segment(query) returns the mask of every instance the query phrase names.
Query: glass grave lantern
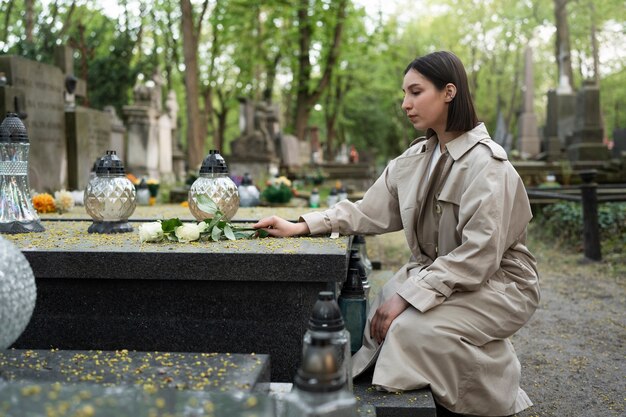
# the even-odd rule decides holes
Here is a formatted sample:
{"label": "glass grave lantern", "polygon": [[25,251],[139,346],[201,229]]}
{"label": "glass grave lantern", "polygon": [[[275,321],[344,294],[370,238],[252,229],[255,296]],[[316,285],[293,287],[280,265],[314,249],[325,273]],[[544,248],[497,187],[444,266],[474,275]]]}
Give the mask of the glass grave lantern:
{"label": "glass grave lantern", "polygon": [[26,129],[23,123],[15,113],[9,113],[0,125],[0,233],[17,233],[40,232],[45,230],[41,224],[38,216],[32,204],[28,174],[29,149],[30,145]]}
{"label": "glass grave lantern", "polygon": [[128,219],[136,207],[135,197],[136,193],[134,185],[125,175],[125,170],[122,162],[113,150],[108,150],[104,156],[99,159],[96,166],[95,175],[89,182],[84,194],[84,203],[86,211],[93,218],[93,223],[88,229],[88,233],[119,233],[132,232],[134,228],[128,223]]}
{"label": "glass grave lantern", "polygon": [[206,196],[212,200],[228,220],[232,219],[239,207],[240,199],[237,185],[230,179],[227,165],[224,159],[220,154],[218,150],[210,150],[203,162],[200,171],[199,176],[191,186],[188,196],[189,208],[192,214],[198,221],[202,221],[213,216],[212,213],[205,212],[199,208],[199,197]]}
{"label": "glass grave lantern", "polygon": [[27,260],[19,248],[4,238],[0,237],[0,349],[6,349],[14,343],[26,328],[31,318],[36,302],[36,286],[34,274]]}

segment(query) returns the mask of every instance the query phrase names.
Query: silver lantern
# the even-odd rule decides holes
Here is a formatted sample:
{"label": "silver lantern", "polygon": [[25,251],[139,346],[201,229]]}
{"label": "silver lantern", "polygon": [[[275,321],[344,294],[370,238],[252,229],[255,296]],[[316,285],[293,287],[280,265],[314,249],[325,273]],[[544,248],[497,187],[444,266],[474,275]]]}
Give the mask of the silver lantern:
{"label": "silver lantern", "polygon": [[0,349],[5,349],[12,345],[22,333],[30,321],[36,303],[36,288],[34,274],[27,260],[20,250],[12,243],[0,237]]}
{"label": "silver lantern", "polygon": [[238,209],[240,200],[237,186],[230,178],[228,174],[229,172],[225,161],[218,150],[211,150],[202,163],[199,177],[195,180],[190,189],[188,198],[189,208],[193,216],[199,221],[212,217],[212,213],[206,213],[199,208],[198,199],[199,196],[207,196],[212,199],[220,211],[224,213],[225,217],[230,220],[234,216]]}
{"label": "silver lantern", "polygon": [[16,114],[9,113],[0,125],[0,233],[16,233],[41,232],[45,230],[40,221],[32,204],[28,175],[29,141],[25,126]]}
{"label": "silver lantern", "polygon": [[130,232],[134,229],[127,221],[134,211],[136,206],[135,198],[136,194],[134,185],[125,175],[124,165],[114,151],[110,150],[97,162],[95,176],[89,182],[84,194],[84,203],[87,213],[93,218],[93,223],[88,229],[88,233],[119,233]]}

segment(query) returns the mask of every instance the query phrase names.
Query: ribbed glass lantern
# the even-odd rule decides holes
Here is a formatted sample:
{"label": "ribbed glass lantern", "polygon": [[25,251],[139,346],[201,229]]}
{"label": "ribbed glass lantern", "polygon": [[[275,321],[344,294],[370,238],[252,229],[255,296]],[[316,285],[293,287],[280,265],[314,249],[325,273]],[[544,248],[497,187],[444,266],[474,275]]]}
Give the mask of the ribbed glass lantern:
{"label": "ribbed glass lantern", "polygon": [[122,162],[113,150],[109,150],[98,162],[96,168],[96,175],[88,183],[84,196],[84,203],[87,213],[93,218],[93,223],[88,229],[88,233],[118,233],[131,232],[134,228],[128,223],[128,219],[136,207],[135,197],[136,193],[134,185],[125,175],[124,167]]}
{"label": "ribbed glass lantern", "polygon": [[199,221],[212,217],[212,213],[206,213],[199,208],[198,199],[199,196],[207,196],[212,199],[220,211],[224,213],[225,217],[229,220],[234,216],[239,207],[240,200],[237,186],[230,178],[228,168],[224,159],[220,154],[218,150],[211,150],[203,162],[200,171],[199,177],[195,180],[190,189],[188,197],[189,208],[193,216]]}
{"label": "ribbed glass lantern", "polygon": [[0,237],[0,349],[5,349],[12,345],[24,331],[30,320],[35,307],[36,297],[36,288],[34,275],[30,265],[20,250],[12,243]]}
{"label": "ribbed glass lantern", "polygon": [[17,233],[40,232],[45,231],[32,204],[28,174],[28,164],[30,143],[25,126],[16,114],[9,113],[0,125],[0,233]]}

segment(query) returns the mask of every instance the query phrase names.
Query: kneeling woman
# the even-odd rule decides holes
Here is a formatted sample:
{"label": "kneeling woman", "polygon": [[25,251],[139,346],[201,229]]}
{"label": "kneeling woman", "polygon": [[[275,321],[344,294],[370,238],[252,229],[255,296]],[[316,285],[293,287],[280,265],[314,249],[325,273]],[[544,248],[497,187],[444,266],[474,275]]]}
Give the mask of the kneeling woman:
{"label": "kneeling woman", "polygon": [[439,406],[456,413],[485,416],[513,415],[533,404],[520,386],[520,365],[509,338],[530,319],[540,299],[535,259],[525,245],[527,225],[532,216],[524,185],[501,147],[491,140],[484,124],[478,122],[470,95],[466,73],[459,59],[450,52],[436,52],[411,61],[405,72],[403,109],[416,129],[426,131],[426,136],[416,139],[404,153],[390,162],[381,176],[358,203],[343,201],[327,211],[304,214],[298,224],[274,216],[261,220],[255,227],[266,228],[273,237],[334,232],[345,234],[380,234],[404,229],[412,257],[383,288],[372,305],[362,347],[353,358],[354,376],[375,365],[372,384],[390,391],[411,390],[429,386]]}

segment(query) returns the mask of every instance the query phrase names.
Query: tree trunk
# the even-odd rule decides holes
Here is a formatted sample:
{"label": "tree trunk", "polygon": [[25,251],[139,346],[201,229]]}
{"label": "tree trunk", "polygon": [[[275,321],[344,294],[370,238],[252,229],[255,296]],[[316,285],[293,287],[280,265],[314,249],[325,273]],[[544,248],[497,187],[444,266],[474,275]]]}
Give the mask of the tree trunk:
{"label": "tree trunk", "polygon": [[34,0],[25,0],[25,38],[26,42],[31,43],[33,42],[34,20]]}
{"label": "tree trunk", "polygon": [[597,36],[596,19],[595,6],[592,0],[589,4],[591,16],[591,45],[593,61],[593,76],[592,78],[597,86],[599,86],[600,77],[599,70],[599,50]]}
{"label": "tree trunk", "polygon": [[311,109],[329,84],[332,73],[338,57],[341,43],[341,39],[346,12],[346,8],[347,0],[339,0],[337,7],[337,21],[334,30],[334,34],[332,42],[329,48],[328,57],[324,69],[323,74],[316,88],[311,92],[309,86],[311,75],[310,48],[312,32],[312,23],[308,14],[309,0],[301,0],[297,12],[300,31],[299,42],[299,66],[295,118],[295,131],[296,135],[300,140],[304,140],[308,121],[310,115]]}
{"label": "tree trunk", "polygon": [[198,44],[198,40],[195,28],[192,6],[190,0],[181,0],[181,5],[182,17],[181,21],[183,40],[183,57],[185,66],[184,79],[186,93],[187,131],[187,157],[190,169],[195,170],[202,162],[204,155],[204,139],[201,135],[201,120],[199,102],[199,83],[197,54]]}
{"label": "tree trunk", "polygon": [[567,8],[566,8],[568,0],[554,0],[554,6],[556,30],[556,35],[555,54],[558,65],[559,82],[561,76],[564,75],[568,77],[570,86],[573,91],[573,73],[571,61],[571,55],[570,36],[567,15]]}

